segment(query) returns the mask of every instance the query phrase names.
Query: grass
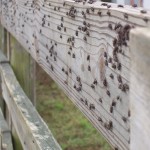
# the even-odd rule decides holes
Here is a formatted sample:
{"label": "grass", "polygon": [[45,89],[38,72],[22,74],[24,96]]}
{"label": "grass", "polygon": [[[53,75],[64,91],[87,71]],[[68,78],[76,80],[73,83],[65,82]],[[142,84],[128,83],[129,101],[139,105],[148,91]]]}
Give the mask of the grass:
{"label": "grass", "polygon": [[37,85],[37,108],[40,114],[44,120],[45,120],[58,142],[61,146],[63,150],[111,150],[110,146],[108,144],[104,139],[96,130],[91,124],[82,114],[73,104],[59,88],[50,77],[48,77],[38,66]]}

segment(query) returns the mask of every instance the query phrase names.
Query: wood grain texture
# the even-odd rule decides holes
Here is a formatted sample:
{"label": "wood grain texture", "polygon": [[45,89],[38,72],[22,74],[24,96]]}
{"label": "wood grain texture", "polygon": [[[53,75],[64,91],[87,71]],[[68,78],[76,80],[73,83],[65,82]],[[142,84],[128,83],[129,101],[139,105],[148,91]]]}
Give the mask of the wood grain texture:
{"label": "wood grain texture", "polygon": [[[35,83],[36,79],[35,66],[35,61],[28,52],[26,52],[24,48],[18,42],[13,36],[9,35],[8,36],[10,40],[6,41],[10,44],[9,45],[7,50],[9,54],[10,52],[10,64],[12,67],[15,75],[17,79],[23,90],[28,97],[31,101],[34,106],[36,106],[36,96],[35,90],[36,88]],[[20,142],[19,137],[18,137],[16,132],[15,131],[13,124],[11,126],[12,135],[13,135],[14,146],[15,150],[21,150],[23,149]],[[18,63],[18,62],[22,62],[23,63]],[[8,59],[8,54],[7,57]]]}
{"label": "wood grain texture", "polygon": [[[41,118],[29,99],[28,98],[23,91],[18,82],[9,64],[5,62],[1,62],[0,66],[0,70],[2,79],[2,93],[8,108],[11,115],[12,121],[21,142],[24,150],[61,150],[60,146],[58,144],[54,138],[52,134],[45,123]],[[4,58],[2,54],[1,52],[0,55],[3,59]]]}
{"label": "wood grain texture", "polygon": [[150,66],[150,41],[150,30],[149,28],[145,29],[141,28],[140,28],[133,30],[131,33],[131,38],[132,46],[131,44],[132,52],[132,59],[131,80],[131,95],[130,97],[131,101],[130,101],[132,113],[131,120],[131,144],[130,149],[133,150],[150,149],[150,145],[149,141],[150,137],[150,108],[149,110],[150,104],[150,100],[149,102],[150,94]]}
{"label": "wood grain texture", "polygon": [[150,23],[150,12],[137,7],[117,5],[98,2],[91,3],[78,3],[71,0],[34,0],[2,0],[1,13],[1,23],[17,39],[48,74],[56,81],[73,102],[102,134],[103,134],[113,147],[117,149],[125,150],[129,149],[130,137],[130,125],[129,94],[130,62],[131,58],[130,53],[132,51],[129,47],[129,35],[130,29],[140,26],[148,26]]}
{"label": "wood grain texture", "polygon": [[0,138],[2,141],[3,142],[1,144],[6,147],[4,148],[8,150],[13,150],[13,146],[11,136],[11,131],[10,131],[8,126],[6,122],[2,113],[1,108],[0,111],[0,131],[2,134],[2,136]]}

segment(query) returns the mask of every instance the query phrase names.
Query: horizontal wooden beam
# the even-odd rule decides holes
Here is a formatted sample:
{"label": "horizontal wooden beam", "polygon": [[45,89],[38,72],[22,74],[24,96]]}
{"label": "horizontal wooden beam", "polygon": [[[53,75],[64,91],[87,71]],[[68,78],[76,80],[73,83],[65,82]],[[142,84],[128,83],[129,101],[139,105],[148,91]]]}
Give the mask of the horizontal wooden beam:
{"label": "horizontal wooden beam", "polygon": [[129,34],[131,29],[141,26],[145,27],[150,25],[150,11],[143,10],[143,8],[139,8],[135,5],[131,6],[127,6],[108,3],[89,1],[85,2],[69,0],[12,0],[2,0],[1,11],[1,23],[25,48],[45,71],[56,81],[72,101],[104,136],[115,149],[125,150],[129,149],[130,139],[130,110],[129,106],[130,76],[130,68],[131,58],[130,53],[132,50],[129,46]]}
{"label": "horizontal wooden beam", "polygon": [[24,149],[25,150],[44,150],[42,149],[49,150],[61,150],[60,146],[58,144],[51,133],[46,124],[39,115],[35,108],[34,107],[31,102],[25,94],[19,84],[10,66],[5,58],[1,52],[0,53],[0,58],[2,58],[2,60],[0,60],[0,71],[2,79],[2,93],[5,101],[7,105],[12,118],[12,121],[16,130],[20,140]]}

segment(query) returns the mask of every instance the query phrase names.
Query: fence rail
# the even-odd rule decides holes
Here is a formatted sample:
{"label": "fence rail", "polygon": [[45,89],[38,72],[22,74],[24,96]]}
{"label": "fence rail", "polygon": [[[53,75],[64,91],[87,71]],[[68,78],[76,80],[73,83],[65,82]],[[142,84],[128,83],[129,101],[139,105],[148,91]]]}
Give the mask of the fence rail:
{"label": "fence rail", "polygon": [[10,66],[8,61],[2,53],[1,51],[0,54],[0,70],[2,82],[2,94],[7,105],[9,111],[11,115],[12,121],[14,125],[20,140],[22,144],[23,149],[26,150],[61,150],[60,146],[58,144],[54,138],[52,134],[45,123],[39,115],[35,108],[34,107],[31,102],[25,94],[19,84]]}
{"label": "fence rail", "polygon": [[150,24],[150,12],[137,7],[135,6],[126,6],[108,3],[96,2],[92,1],[86,2],[77,2],[70,0],[17,0],[1,0],[1,23],[24,47],[44,70],[56,81],[73,102],[81,111],[104,136],[115,149],[128,150],[130,143],[130,115],[131,111],[129,106],[131,59],[132,50],[129,46],[130,37],[129,36],[131,29],[138,27],[148,27]]}

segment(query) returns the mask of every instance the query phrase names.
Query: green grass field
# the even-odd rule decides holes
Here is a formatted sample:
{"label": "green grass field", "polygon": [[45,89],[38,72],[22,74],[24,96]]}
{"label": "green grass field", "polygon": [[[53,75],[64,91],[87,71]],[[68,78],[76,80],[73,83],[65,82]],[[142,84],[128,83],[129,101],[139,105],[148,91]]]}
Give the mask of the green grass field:
{"label": "green grass field", "polygon": [[38,72],[37,73],[37,108],[39,112],[42,117],[46,122],[51,130],[53,134],[63,149],[64,150],[111,150],[110,146],[108,144],[104,139],[96,130],[91,124],[82,114],[65,95],[54,82],[51,78],[47,76],[45,72],[38,68],[37,67]]}

